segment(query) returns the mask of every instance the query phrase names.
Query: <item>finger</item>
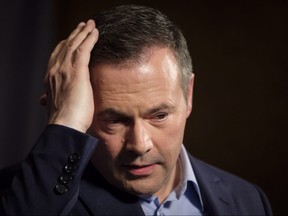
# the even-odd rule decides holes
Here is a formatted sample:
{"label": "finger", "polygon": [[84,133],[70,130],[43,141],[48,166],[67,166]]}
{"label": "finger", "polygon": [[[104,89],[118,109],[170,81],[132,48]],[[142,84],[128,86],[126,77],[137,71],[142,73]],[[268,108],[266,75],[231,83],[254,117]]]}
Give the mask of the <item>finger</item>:
{"label": "finger", "polygon": [[54,65],[56,60],[59,55],[59,54],[65,45],[66,44],[66,40],[64,40],[59,43],[58,44],[55,48],[50,57],[48,64],[48,71],[50,70],[53,65]]}
{"label": "finger", "polygon": [[82,22],[81,22],[77,25],[76,29],[73,30],[67,39],[67,41],[69,41],[73,39],[86,25],[86,23]]}
{"label": "finger", "polygon": [[77,65],[81,65],[88,66],[90,60],[90,56],[91,52],[99,37],[99,31],[95,28],[86,38],[81,45],[80,45],[75,54],[73,62],[73,67],[77,67]]}
{"label": "finger", "polygon": [[95,22],[93,20],[89,20],[85,26],[82,30],[78,32],[79,33],[72,38],[74,39],[67,40],[66,46],[67,48],[67,55],[70,51],[70,53],[76,50],[85,39],[95,28]]}
{"label": "finger", "polygon": [[89,53],[91,52],[95,44],[98,40],[99,36],[99,32],[97,28],[94,28],[89,34],[86,38],[81,44],[79,47],[81,49],[85,50]]}
{"label": "finger", "polygon": [[57,59],[61,63],[65,55],[66,49],[63,49],[64,47],[67,43],[67,41],[72,40],[83,28],[86,24],[84,22],[80,22],[77,27],[72,32],[69,36],[67,40],[64,40],[59,43],[56,47],[51,55],[50,59],[48,63],[48,70],[50,70],[55,63]]}
{"label": "finger", "polygon": [[92,20],[88,20],[86,24],[82,22],[78,24],[77,28],[71,33],[67,40],[61,41],[54,50],[52,54],[51,55],[48,65],[48,69],[46,75],[44,79],[44,85],[46,86],[49,77],[57,72],[60,66],[64,64],[62,63],[66,60],[67,65],[71,65],[73,59],[70,57],[74,54],[73,53],[83,41],[95,27],[95,22]]}

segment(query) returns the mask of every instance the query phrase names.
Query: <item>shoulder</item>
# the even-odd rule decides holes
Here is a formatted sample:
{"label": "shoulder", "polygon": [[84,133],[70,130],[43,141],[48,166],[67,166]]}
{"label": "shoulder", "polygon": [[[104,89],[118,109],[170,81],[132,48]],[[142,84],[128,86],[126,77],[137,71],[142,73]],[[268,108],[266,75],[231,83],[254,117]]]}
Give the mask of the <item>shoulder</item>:
{"label": "shoulder", "polygon": [[244,190],[250,191],[248,192],[254,191],[258,193],[258,189],[259,189],[256,185],[236,175],[226,171],[207,163],[192,156],[190,156],[190,160],[196,176],[196,178],[200,179],[204,178],[208,181],[209,179],[214,182],[222,182],[223,185],[225,185],[226,189],[238,191],[242,193],[243,193],[243,189]]}
{"label": "shoulder", "polygon": [[219,180],[221,179],[222,181],[227,182],[234,183],[233,185],[238,183],[244,186],[251,187],[252,185],[251,183],[244,179],[236,175],[231,173],[212,165],[205,162],[194,157],[190,155],[189,154],[190,161],[196,173],[202,175],[208,175],[212,177],[216,180],[219,178]]}
{"label": "shoulder", "polygon": [[226,200],[226,202],[232,204],[237,211],[235,212],[250,213],[255,213],[268,214],[268,215],[272,214],[270,205],[268,200],[264,192],[256,185],[240,177],[209,164],[189,155],[191,163],[195,173],[196,178],[201,189],[207,196],[221,198],[222,200]]}

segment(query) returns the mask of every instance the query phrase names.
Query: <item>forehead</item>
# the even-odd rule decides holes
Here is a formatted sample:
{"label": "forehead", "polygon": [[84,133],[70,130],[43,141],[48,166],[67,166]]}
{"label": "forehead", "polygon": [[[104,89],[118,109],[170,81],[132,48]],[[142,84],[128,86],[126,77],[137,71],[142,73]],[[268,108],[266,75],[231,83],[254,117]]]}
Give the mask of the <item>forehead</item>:
{"label": "forehead", "polygon": [[137,83],[141,83],[146,80],[164,83],[165,81],[172,82],[179,82],[179,68],[178,63],[175,57],[173,52],[168,48],[153,47],[146,50],[141,56],[140,60],[129,60],[121,63],[115,64],[98,64],[94,65],[91,69],[91,76],[92,84],[96,85],[98,89],[103,86],[103,87],[108,84],[114,83],[115,85],[119,85],[123,84],[130,85]]}
{"label": "forehead", "polygon": [[150,110],[163,104],[168,107],[174,107],[178,106],[183,97],[183,95],[179,79],[179,72],[177,62],[172,52],[168,49],[163,48],[151,50],[144,62],[118,65],[108,64],[99,64],[92,68],[91,73],[91,80],[94,93],[95,111],[97,113],[102,112],[108,109],[114,109],[130,115],[133,113],[146,113],[150,108]]}

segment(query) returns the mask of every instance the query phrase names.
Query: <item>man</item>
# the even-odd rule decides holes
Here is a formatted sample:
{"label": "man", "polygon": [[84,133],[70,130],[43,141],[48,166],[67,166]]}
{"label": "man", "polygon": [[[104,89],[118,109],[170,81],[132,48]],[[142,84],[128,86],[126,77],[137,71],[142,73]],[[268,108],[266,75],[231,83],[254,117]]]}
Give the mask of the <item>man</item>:
{"label": "man", "polygon": [[272,214],[266,197],[259,188],[239,178],[204,163],[190,156],[182,144],[186,120],[191,113],[194,75],[186,42],[181,32],[168,18],[158,11],[147,7],[123,5],[98,14],[93,20],[79,24],[66,40],[60,42],[51,55],[45,80],[46,93],[39,101],[48,107],[49,115],[48,125],[28,156],[19,166],[9,188],[4,191],[1,197],[1,213],[11,215],[190,215],[261,215]]}

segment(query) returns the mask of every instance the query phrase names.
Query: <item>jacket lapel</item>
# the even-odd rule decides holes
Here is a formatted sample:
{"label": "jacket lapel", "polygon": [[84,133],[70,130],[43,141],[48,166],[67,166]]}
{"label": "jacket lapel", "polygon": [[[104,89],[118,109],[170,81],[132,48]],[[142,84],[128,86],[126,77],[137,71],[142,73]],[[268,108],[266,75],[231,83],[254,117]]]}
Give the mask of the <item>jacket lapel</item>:
{"label": "jacket lapel", "polygon": [[229,187],[224,185],[225,184],[219,175],[216,174],[213,169],[210,168],[210,166],[201,161],[198,160],[190,155],[190,160],[195,173],[195,175],[199,185],[203,202],[205,213],[213,215],[235,215],[235,209],[234,202],[231,195],[229,191]]}
{"label": "jacket lapel", "polygon": [[131,195],[122,191],[107,183],[104,179],[93,166],[89,164],[83,176],[83,181],[81,182],[80,197],[82,201],[91,212],[92,214],[97,215],[145,215],[138,200],[137,196]]}
{"label": "jacket lapel", "polygon": [[[89,164],[83,176],[84,177],[81,183],[80,193],[79,195],[82,202],[89,211],[94,215],[144,215],[143,211],[137,197],[124,192],[107,183],[94,167]],[[235,215],[235,205],[231,194],[229,188],[218,174],[208,165],[203,162],[198,160],[190,155],[190,160],[198,183],[200,188],[202,198],[205,212],[210,215]]]}

